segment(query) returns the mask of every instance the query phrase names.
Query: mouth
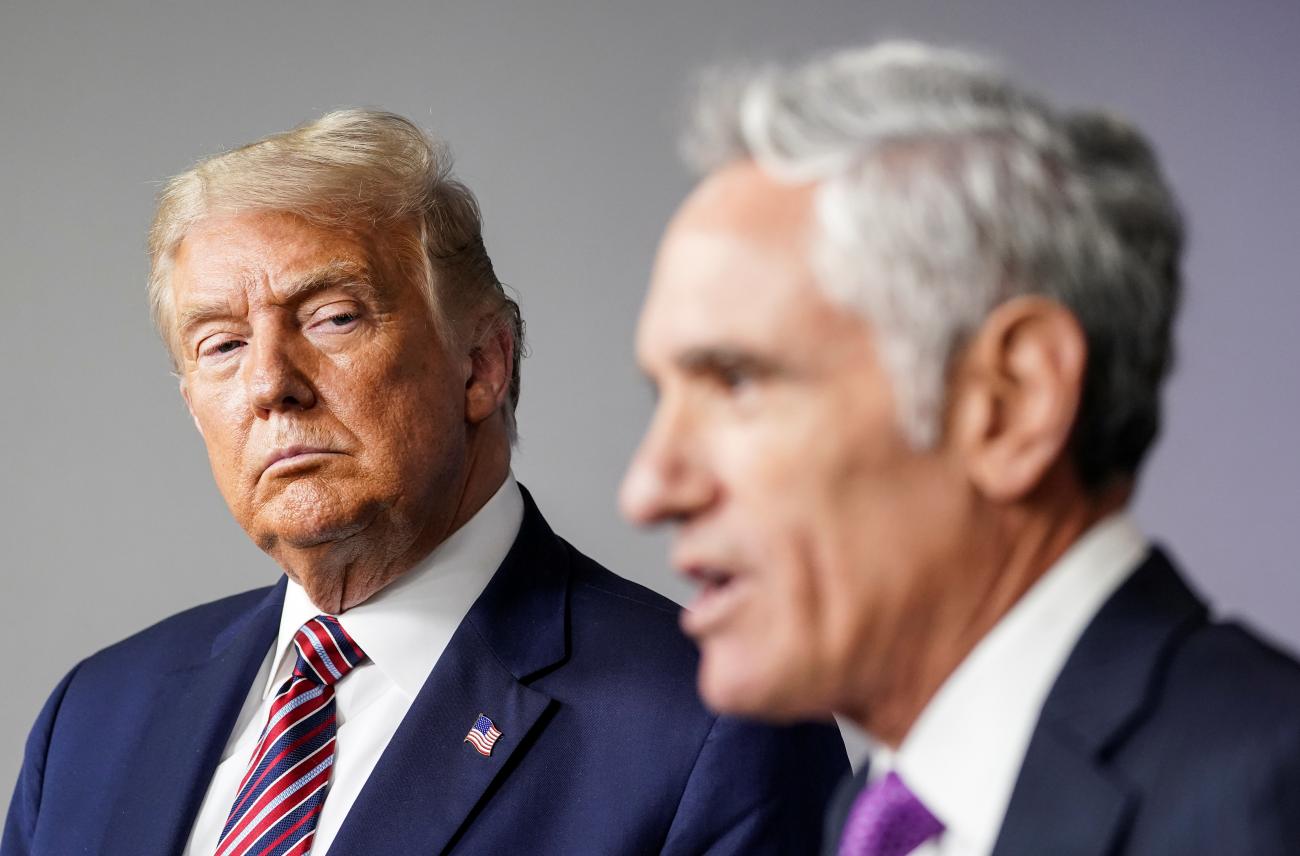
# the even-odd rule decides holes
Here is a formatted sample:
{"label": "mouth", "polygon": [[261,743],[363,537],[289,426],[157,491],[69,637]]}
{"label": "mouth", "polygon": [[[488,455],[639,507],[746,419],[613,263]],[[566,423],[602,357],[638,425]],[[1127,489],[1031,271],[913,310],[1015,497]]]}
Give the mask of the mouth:
{"label": "mouth", "polygon": [[698,588],[696,595],[687,606],[681,617],[682,628],[689,635],[697,639],[717,631],[730,620],[743,603],[747,584],[745,576],[718,566],[697,565],[681,566],[681,573]]}
{"label": "mouth", "polygon": [[322,447],[295,445],[276,449],[265,459],[261,476],[281,476],[303,468],[319,465],[325,457],[340,454],[333,450]]}

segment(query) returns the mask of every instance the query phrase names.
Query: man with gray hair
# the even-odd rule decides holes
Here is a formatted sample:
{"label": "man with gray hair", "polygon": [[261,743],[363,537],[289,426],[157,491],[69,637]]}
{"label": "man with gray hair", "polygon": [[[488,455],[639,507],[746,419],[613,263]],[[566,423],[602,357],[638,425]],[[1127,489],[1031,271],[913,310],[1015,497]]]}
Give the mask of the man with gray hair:
{"label": "man with gray hair", "polygon": [[635,522],[674,524],[673,564],[701,589],[682,622],[701,645],[700,691],[715,710],[785,721],[835,710],[859,724],[872,741],[869,762],[841,790],[827,824],[826,854],[1284,854],[1300,849],[1300,667],[1240,626],[1214,623],[1165,552],[1146,541],[1127,512],[1140,466],[1160,427],[1160,389],[1172,362],[1171,331],[1180,293],[1181,216],[1152,150],[1136,129],[1110,115],[1061,113],[979,57],[906,42],[833,54],[798,68],[721,77],[706,88],[688,150],[706,175],[667,228],[639,325],[638,358],[658,391],[656,412],[622,485],[622,507]]}
{"label": "man with gray hair", "polygon": [[202,162],[166,184],[151,233],[150,303],[221,492],[239,524],[285,571],[276,585],[189,610],[84,660],[58,685],[33,729],[0,846],[2,856],[101,854],[216,856],[392,853],[814,853],[825,803],[848,763],[837,730],[826,724],[777,729],[709,714],[694,692],[696,652],[677,627],[675,605],[595,564],[553,533],[509,471],[523,331],[520,311],[492,272],[473,195],[451,177],[445,150],[400,116],[370,111],[343,111]]}

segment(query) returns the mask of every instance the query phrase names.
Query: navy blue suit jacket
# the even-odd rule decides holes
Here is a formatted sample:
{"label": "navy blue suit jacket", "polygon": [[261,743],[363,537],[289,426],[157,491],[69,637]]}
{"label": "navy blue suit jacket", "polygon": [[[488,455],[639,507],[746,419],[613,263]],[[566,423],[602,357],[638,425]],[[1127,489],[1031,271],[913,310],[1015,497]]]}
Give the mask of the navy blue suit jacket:
{"label": "navy blue suit jacket", "polygon": [[[1162,551],[1157,550],[1107,602],[1085,630],[1044,703],[995,845],[994,856],[1113,856],[1133,854],[1280,856],[1300,853],[1300,663],[1268,646],[1239,625],[1212,623],[1202,602],[1186,585]],[[838,792],[828,822],[826,853],[832,854],[851,802],[864,783],[865,770]]]}
{"label": "navy blue suit jacket", "polygon": [[[598,566],[552,533],[525,492],[526,517],[511,551],[452,639],[348,814],[331,854],[421,854],[816,853],[824,807],[848,763],[834,726],[810,725],[779,729],[713,716],[702,707],[694,690],[696,652],[678,630],[675,604]],[[179,854],[240,708],[277,631],[285,583],[183,612],[80,663],[55,689],[32,730],[0,847],[1,856]],[[490,757],[482,757],[463,739],[480,711],[503,732]]]}

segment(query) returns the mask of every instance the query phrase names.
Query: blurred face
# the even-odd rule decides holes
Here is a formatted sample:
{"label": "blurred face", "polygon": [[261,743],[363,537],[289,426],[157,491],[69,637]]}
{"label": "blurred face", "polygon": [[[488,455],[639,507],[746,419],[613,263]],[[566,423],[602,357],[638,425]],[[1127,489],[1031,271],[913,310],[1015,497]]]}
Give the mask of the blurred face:
{"label": "blurred face", "polygon": [[808,266],[812,194],[808,188],[777,185],[748,163],[715,173],[688,199],[665,235],[638,329],[638,359],[658,392],[655,416],[626,474],[620,497],[625,514],[635,522],[675,524],[672,564],[700,589],[683,618],[683,627],[701,646],[700,690],[714,709],[782,719],[853,708],[855,697],[884,697],[891,679],[925,640],[926,626],[944,589],[943,539],[935,534],[954,513],[953,468],[941,453],[913,452],[897,429],[890,387],[865,322],[824,299]]}
{"label": "blurred face", "polygon": [[465,390],[469,363],[444,347],[419,287],[394,268],[394,254],[369,235],[324,229],[288,214],[259,213],[207,219],[190,231],[177,252],[172,282],[183,392],[205,442],[217,485],[242,528],[313,593],[329,588],[311,575],[338,571],[328,559],[353,554],[391,561],[452,520],[465,475]]}

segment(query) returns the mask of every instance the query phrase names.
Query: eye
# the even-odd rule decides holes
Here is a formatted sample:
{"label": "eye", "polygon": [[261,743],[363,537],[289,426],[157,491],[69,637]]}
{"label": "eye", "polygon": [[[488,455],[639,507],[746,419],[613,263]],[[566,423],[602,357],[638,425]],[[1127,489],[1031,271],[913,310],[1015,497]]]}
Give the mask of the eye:
{"label": "eye", "polygon": [[710,365],[701,374],[702,379],[719,393],[732,398],[747,394],[762,377],[755,366],[743,361],[721,361]]}
{"label": "eye", "polygon": [[687,352],[678,362],[688,375],[712,394],[731,400],[750,400],[758,390],[777,374],[778,368],[770,359],[746,351],[733,348],[704,348]]}
{"label": "eye", "polygon": [[308,323],[308,328],[317,332],[329,334],[349,331],[355,327],[359,321],[361,313],[354,303],[348,302],[336,302],[318,308],[312,314]]}
{"label": "eye", "polygon": [[752,373],[740,366],[719,366],[714,373],[714,380],[722,388],[733,393],[741,391],[753,380]]}
{"label": "eye", "polygon": [[229,354],[243,347],[247,344],[244,340],[224,335],[215,335],[207,338],[199,344],[198,351],[200,358],[215,359]]}

